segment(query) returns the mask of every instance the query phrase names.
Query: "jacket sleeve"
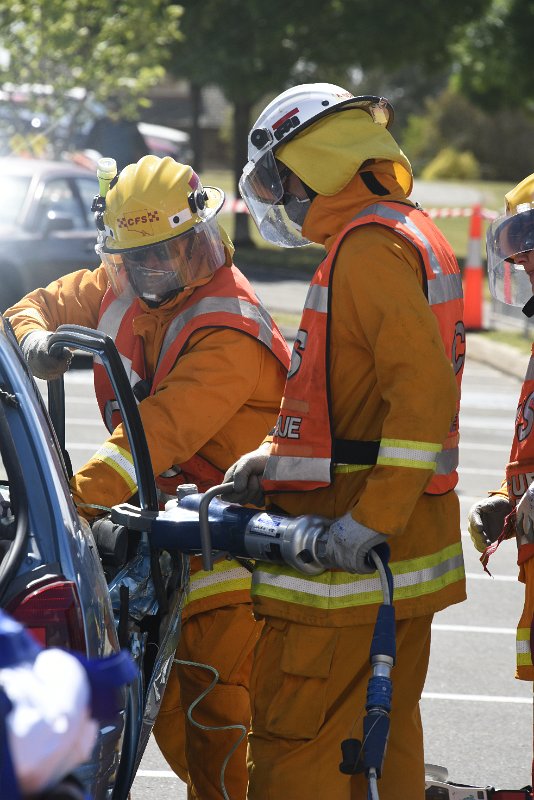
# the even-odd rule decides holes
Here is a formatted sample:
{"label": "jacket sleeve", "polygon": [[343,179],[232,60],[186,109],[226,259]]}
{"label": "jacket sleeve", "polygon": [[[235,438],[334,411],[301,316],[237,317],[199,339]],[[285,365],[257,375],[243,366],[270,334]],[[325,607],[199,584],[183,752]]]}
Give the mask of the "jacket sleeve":
{"label": "jacket sleeve", "polygon": [[[213,328],[199,331],[193,336],[171,372],[160,384],[155,394],[142,401],[138,406],[150,451],[154,475],[158,475],[177,464],[187,461],[223,430],[226,424],[255,396],[255,402],[264,407],[256,417],[264,420],[256,433],[257,440],[272,427],[283,384],[285,372],[270,352],[256,340],[238,330]],[[124,430],[121,423],[87,464],[74,475],[71,486],[75,500],[83,512],[82,504],[93,504],[108,507],[126,500],[136,489],[132,457]],[[215,464],[224,471],[245,448],[241,449],[240,442],[231,440],[228,444],[224,463]],[[263,388],[265,384],[273,386],[270,391]],[[91,509],[87,509],[87,516],[91,515]]]}
{"label": "jacket sleeve", "polygon": [[40,329],[54,332],[60,324],[75,324],[93,328],[97,326],[99,309],[108,285],[106,270],[102,266],[93,271],[85,269],[71,273],[50,284],[45,288],[39,288],[22,298],[17,304],[6,310],[5,315],[10,321],[19,343],[30,331]]}
{"label": "jacket sleeve", "polygon": [[341,277],[342,310],[345,325],[353,327],[356,336],[371,355],[374,368],[371,390],[379,393],[382,421],[378,430],[385,456],[371,471],[357,505],[352,510],[353,518],[368,527],[385,534],[401,534],[434,471],[425,458],[427,452],[440,451],[455,415],[458,391],[452,367],[446,355],[436,320],[422,290],[422,268],[415,248],[391,232],[377,233],[374,226],[349,235],[340,249],[337,267]]}

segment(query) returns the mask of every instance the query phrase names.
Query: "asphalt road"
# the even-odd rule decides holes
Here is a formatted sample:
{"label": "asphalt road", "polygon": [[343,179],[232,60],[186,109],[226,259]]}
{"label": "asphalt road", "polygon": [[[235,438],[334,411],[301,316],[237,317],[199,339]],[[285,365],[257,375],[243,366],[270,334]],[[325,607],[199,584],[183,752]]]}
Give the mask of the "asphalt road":
{"label": "asphalt road", "polygon": [[[427,762],[447,766],[452,781],[516,789],[530,782],[530,766],[532,755],[532,685],[514,679],[515,647],[515,627],[522,607],[522,587],[516,582],[515,547],[511,542],[504,543],[490,562],[492,579],[484,573],[468,536],[464,533],[463,538],[468,584],[468,600],[437,615],[434,622],[431,663],[422,703]],[[468,509],[474,500],[484,496],[487,490],[499,486],[508,455],[520,380],[468,358],[465,373],[461,424],[462,434],[459,494],[464,528]],[[67,444],[75,469],[82,465],[106,436],[92,395],[90,371],[74,369],[67,377]],[[132,800],[179,800],[186,797],[184,786],[169,770],[155,743],[151,740],[132,789]],[[275,287],[265,281],[257,288],[270,306],[279,308],[280,298],[287,298],[289,288],[298,294],[305,291],[305,285]]]}

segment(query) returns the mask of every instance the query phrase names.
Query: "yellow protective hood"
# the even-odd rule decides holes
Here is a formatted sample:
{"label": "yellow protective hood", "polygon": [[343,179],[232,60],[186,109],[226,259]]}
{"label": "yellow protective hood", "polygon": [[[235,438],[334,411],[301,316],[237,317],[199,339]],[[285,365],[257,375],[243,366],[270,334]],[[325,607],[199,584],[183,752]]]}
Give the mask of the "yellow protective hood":
{"label": "yellow protective hood", "polygon": [[374,122],[368,113],[359,109],[347,109],[329,115],[310,126],[286,144],[276,149],[275,157],[288,167],[314,191],[321,195],[332,196],[342,190],[349,182],[365,161],[376,159],[392,161],[398,166],[395,170],[397,179],[408,197],[413,187],[413,176],[410,163],[393,137],[385,127]]}
{"label": "yellow protective hood", "polygon": [[218,222],[218,226],[220,235],[227,255],[227,262],[229,256],[230,262],[232,262],[234,253],[235,251],[235,247],[227,232],[223,226]]}

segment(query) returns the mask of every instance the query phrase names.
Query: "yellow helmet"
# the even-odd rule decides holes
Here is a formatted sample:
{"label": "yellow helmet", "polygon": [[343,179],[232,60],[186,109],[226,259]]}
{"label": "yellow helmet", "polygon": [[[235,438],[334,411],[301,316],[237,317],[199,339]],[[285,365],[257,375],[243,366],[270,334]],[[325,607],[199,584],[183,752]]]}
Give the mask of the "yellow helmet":
{"label": "yellow helmet", "polygon": [[534,204],[534,174],[531,174],[524,179],[505,195],[505,210],[506,214],[517,213],[517,207],[526,203],[530,204]]}
{"label": "yellow helmet", "polygon": [[523,306],[532,293],[532,287],[529,276],[525,271],[521,256],[534,249],[534,174],[530,174],[505,195],[505,213],[491,222],[486,232],[486,245],[488,268],[488,283],[492,296],[508,305]]}
{"label": "yellow helmet", "polygon": [[216,187],[203,187],[198,176],[191,166],[179,163],[170,157],[161,158],[149,155],[124,168],[110,183],[97,224],[101,230],[97,250],[106,268],[114,291],[119,295],[129,284],[137,295],[151,305],[159,305],[172,297],[181,290],[211,276],[226,260],[216,217],[224,201],[224,192]]}

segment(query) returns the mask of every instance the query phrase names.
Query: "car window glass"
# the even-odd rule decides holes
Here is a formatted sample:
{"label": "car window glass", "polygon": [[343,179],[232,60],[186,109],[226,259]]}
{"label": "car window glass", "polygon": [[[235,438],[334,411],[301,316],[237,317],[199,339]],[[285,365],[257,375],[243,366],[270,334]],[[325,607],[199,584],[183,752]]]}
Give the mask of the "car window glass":
{"label": "car window glass", "polygon": [[2,190],[0,194],[0,225],[11,225],[16,223],[25,198],[28,190],[30,179],[22,176],[16,176],[4,175],[2,178]]}
{"label": "car window glass", "polygon": [[37,221],[40,226],[44,225],[47,219],[51,213],[58,217],[67,217],[72,220],[73,228],[77,230],[86,229],[87,224],[77,199],[73,192],[69,182],[65,179],[53,179],[46,183],[40,200]]}
{"label": "car window glass", "polygon": [[94,225],[91,212],[91,208],[95,195],[99,195],[99,188],[97,178],[91,178],[82,178],[76,179],[76,184],[80,193],[84,210],[85,210],[89,220],[89,228]]}

